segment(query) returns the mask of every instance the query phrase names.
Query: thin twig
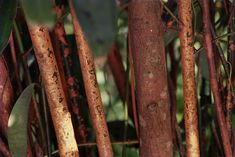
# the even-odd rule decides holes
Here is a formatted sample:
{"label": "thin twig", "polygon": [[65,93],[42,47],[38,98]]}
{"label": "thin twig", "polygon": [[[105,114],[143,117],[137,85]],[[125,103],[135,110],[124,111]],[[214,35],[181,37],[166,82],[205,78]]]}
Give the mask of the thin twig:
{"label": "thin twig", "polygon": [[41,88],[41,95],[43,110],[44,117],[45,121],[46,135],[46,145],[47,153],[48,157],[51,157],[52,152],[51,147],[51,135],[49,125],[48,109],[47,105],[48,105],[46,100],[46,96],[44,88]]}
{"label": "thin twig", "polygon": [[173,14],[175,13],[171,13],[173,12],[164,4],[165,3],[161,1],[163,0],[160,0],[160,1],[162,5],[171,16],[178,24],[182,24],[182,22]]}
{"label": "thin twig", "polygon": [[[135,140],[131,141],[121,141],[111,142],[112,145],[134,145],[139,144],[139,141]],[[76,145],[79,147],[86,147],[97,146],[97,143],[95,142],[88,142],[90,143],[84,143]],[[57,150],[53,152],[51,153],[53,154],[57,154],[58,152],[58,150]],[[48,156],[43,156],[46,157]]]}
{"label": "thin twig", "polygon": [[19,74],[19,68],[18,70],[19,66],[17,60],[16,54],[14,41],[13,36],[13,35],[11,32],[9,43],[11,51],[11,55],[12,59],[15,72],[16,79],[18,88],[18,91],[21,92],[22,90],[22,86],[20,80],[21,80]]}
{"label": "thin twig", "polygon": [[133,112],[134,122],[136,130],[137,137],[139,138],[139,129],[137,109],[136,99],[135,92],[135,80],[133,61],[133,57],[131,49],[130,45],[131,46],[130,34],[129,36],[128,34],[128,46],[129,52],[128,50],[129,54],[128,52],[129,57],[128,55],[130,69],[130,73],[131,87],[131,92],[132,104]]}

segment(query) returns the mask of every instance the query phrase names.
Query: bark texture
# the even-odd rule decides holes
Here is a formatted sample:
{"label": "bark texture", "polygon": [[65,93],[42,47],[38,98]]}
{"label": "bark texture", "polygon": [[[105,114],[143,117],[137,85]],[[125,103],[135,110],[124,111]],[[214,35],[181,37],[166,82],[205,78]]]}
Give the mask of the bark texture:
{"label": "bark texture", "polygon": [[197,101],[195,77],[195,70],[194,47],[193,35],[192,18],[192,2],[191,0],[187,1],[183,0],[180,0],[178,9],[179,9],[179,17],[181,22],[180,25],[180,31],[179,38],[180,36],[181,54],[182,69],[183,79],[183,83],[184,105],[184,118],[185,122],[186,140],[186,150],[187,156],[194,157],[199,157],[200,155],[199,137],[198,124]]}
{"label": "bark texture", "polygon": [[208,0],[203,0],[202,3],[203,16],[203,20],[204,42],[204,47],[206,51],[207,58],[209,69],[210,79],[210,83],[214,99],[215,111],[216,111],[218,123],[220,130],[223,146],[224,152],[226,157],[232,157],[232,153],[231,146],[229,139],[228,131],[226,123],[225,116],[223,112],[221,97],[218,82],[217,83],[215,56],[213,49],[212,40],[211,30],[210,17],[210,13],[209,11],[210,9]]}
{"label": "bark texture", "polygon": [[11,110],[13,106],[12,101],[13,103],[13,89],[11,83],[11,82],[7,68],[3,56],[0,56],[0,118],[0,141],[0,156],[9,157],[12,155],[10,154],[7,142],[7,133],[8,121],[10,114]]}
{"label": "bark texture", "polygon": [[96,77],[94,63],[94,59],[93,59],[91,51],[85,38],[80,25],[77,19],[75,11],[71,0],[69,0],[70,11],[72,16],[73,21],[74,31],[76,42],[78,50],[78,56],[79,56],[82,73],[84,85],[86,93],[88,103],[91,117],[96,136],[96,140],[99,153],[99,157],[113,157],[113,153],[111,144],[108,130],[106,122],[99,89]]}
{"label": "bark texture", "polygon": [[[68,106],[71,108],[73,124],[74,124],[76,139],[81,143],[87,143],[87,132],[84,119],[81,110],[81,104],[79,104],[79,96],[80,94],[77,89],[77,81],[75,77],[72,72],[72,60],[69,48],[69,44],[66,37],[66,33],[64,27],[63,21],[61,20],[64,13],[64,7],[62,6],[57,6],[56,8],[57,18],[58,20],[54,29],[55,34],[57,37],[59,48],[62,52],[63,56],[63,61],[65,73],[66,78],[65,76],[68,91],[69,99],[71,106]],[[80,150],[80,155],[82,152],[80,148]],[[61,58],[61,62],[62,64],[62,60]]]}
{"label": "bark texture", "polygon": [[166,65],[163,35],[163,27],[161,19],[160,2],[159,0],[133,0],[130,4],[128,9],[129,17],[129,25],[130,45],[133,56],[135,77],[136,83],[137,106],[139,114],[140,132],[140,157],[169,157],[173,156],[170,112],[167,79]]}
{"label": "bark texture", "polygon": [[39,66],[40,72],[45,88],[53,123],[55,130],[59,149],[60,157],[79,157],[77,145],[74,135],[70,112],[68,110],[66,99],[61,80],[60,75],[52,46],[49,35],[48,30],[44,27],[40,25],[34,25],[28,24],[28,26],[33,45],[34,46],[35,54]]}

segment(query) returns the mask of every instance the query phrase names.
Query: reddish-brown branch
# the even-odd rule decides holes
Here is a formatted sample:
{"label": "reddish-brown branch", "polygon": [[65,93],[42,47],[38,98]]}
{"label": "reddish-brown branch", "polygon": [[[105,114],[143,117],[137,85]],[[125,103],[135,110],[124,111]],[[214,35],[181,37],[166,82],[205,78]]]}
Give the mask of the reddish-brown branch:
{"label": "reddish-brown branch", "polygon": [[[55,56],[58,67],[60,73],[60,77],[62,82],[63,89],[65,93],[66,98],[68,98],[69,94],[68,96],[68,90],[66,81],[64,68],[63,65],[62,53],[61,52],[60,41],[57,37],[57,36],[55,32],[52,32],[51,35],[51,40],[55,54]],[[56,30],[56,25],[55,28]]]}
{"label": "reddish-brown branch", "polygon": [[51,114],[56,134],[60,155],[60,156],[65,157],[69,156],[70,157],[79,157],[77,145],[74,135],[70,112],[69,114],[65,95],[64,93],[60,75],[52,46],[48,31],[46,28],[40,25],[33,25],[28,22],[28,26],[35,52],[35,56],[36,56],[44,86],[49,104]]}
{"label": "reddish-brown branch", "polygon": [[135,124],[137,137],[139,138],[139,126],[138,122],[137,109],[136,101],[135,90],[135,80],[134,73],[133,58],[131,47],[130,33],[128,33],[128,44],[129,52],[128,56],[129,54],[128,60],[129,58],[130,72],[130,76],[131,86],[131,90],[132,106],[133,110],[134,124]]}
{"label": "reddish-brown branch", "polygon": [[14,95],[13,90],[10,79],[8,69],[7,71],[7,66],[5,63],[3,56],[0,56],[0,118],[0,155],[6,155],[6,157],[10,157],[11,156],[9,151],[8,146],[6,141],[7,137],[8,118],[9,118],[12,107],[13,93]]}
{"label": "reddish-brown branch", "polygon": [[232,110],[233,106],[232,99],[231,82],[231,81],[229,78],[226,85],[227,92],[226,99],[226,122],[228,130],[229,136],[230,137],[231,137],[232,129]]}
{"label": "reddish-brown branch", "polygon": [[184,105],[184,116],[185,122],[186,142],[186,146],[187,156],[197,157],[201,156],[200,155],[199,136],[198,127],[197,101],[195,77],[195,70],[194,72],[195,66],[193,40],[192,14],[192,4],[191,0],[187,1],[183,0],[178,1],[179,6],[178,10],[179,14],[179,18],[182,23],[180,23],[180,31],[179,38],[180,36],[181,54],[182,69],[183,79],[183,83]]}
{"label": "reddish-brown branch", "polygon": [[101,157],[113,157],[113,153],[111,144],[108,130],[106,122],[103,108],[99,89],[96,77],[94,64],[94,60],[87,42],[83,33],[80,25],[76,16],[75,10],[71,0],[69,0],[70,12],[71,12],[74,29],[74,31],[80,62],[85,89],[88,102],[88,104],[93,125],[95,131],[98,150]]}
{"label": "reddish-brown branch", "polygon": [[[84,119],[81,112],[80,106],[78,101],[79,99],[79,94],[77,90],[77,83],[76,79],[72,73],[71,71],[72,67],[72,60],[70,54],[69,46],[68,42],[66,38],[66,35],[63,23],[63,21],[59,20],[56,25],[54,31],[60,46],[58,47],[63,51],[63,55],[64,59],[63,60],[66,78],[66,81],[69,94],[69,100],[70,98],[72,112],[76,134],[75,135],[77,140],[81,143],[86,143],[87,141],[87,132]],[[57,6],[56,8],[57,18],[60,19],[64,12],[64,7],[62,6]]]}
{"label": "reddish-brown branch", "polygon": [[203,10],[203,26],[204,36],[204,47],[206,51],[207,59],[209,67],[210,81],[210,83],[214,99],[215,109],[217,116],[219,126],[221,134],[224,152],[226,157],[232,157],[232,153],[231,146],[229,139],[229,137],[226,123],[225,118],[222,107],[221,97],[217,80],[216,71],[216,64],[214,58],[215,60],[213,49],[212,41],[212,37],[210,29],[210,12],[209,1],[207,0],[203,0],[202,6]]}
{"label": "reddish-brown branch", "polygon": [[171,69],[168,76],[168,82],[170,98],[171,106],[170,110],[171,112],[171,118],[172,134],[173,142],[176,147],[177,151],[179,152],[181,156],[185,156],[184,153],[184,149],[182,144],[181,139],[179,135],[179,126],[176,119],[176,111],[177,103],[176,99],[177,81],[177,74],[179,66],[179,62],[180,61],[176,60],[175,53],[173,45],[173,43],[171,43],[168,48],[169,48],[169,52],[171,67]]}
{"label": "reddish-brown branch", "polygon": [[[117,141],[110,143],[113,145],[135,145],[139,144],[139,141],[138,141],[132,140],[134,141]],[[78,144],[79,149],[81,147],[86,147],[97,146],[97,143],[95,142],[87,142],[89,143],[84,143]],[[56,151],[54,152],[53,153],[53,154],[58,152]]]}
{"label": "reddish-brown branch", "polygon": [[235,153],[235,129],[233,127],[232,129],[232,146],[233,144],[232,151],[234,155]]}
{"label": "reddish-brown branch", "polygon": [[139,116],[139,122],[140,126],[139,130],[140,146],[140,157],[152,157],[156,156],[163,157],[169,157],[173,156],[172,142],[171,125],[169,99],[165,56],[163,34],[163,28],[161,18],[161,5],[159,0],[136,0],[130,2],[128,10],[128,21],[130,44],[131,51],[133,52],[134,72],[136,83],[136,93],[137,105]]}
{"label": "reddish-brown branch", "polygon": [[[139,141],[116,141],[118,142],[113,142],[110,144],[115,145],[132,145],[139,144]],[[92,143],[88,143],[78,144],[78,147],[84,147],[91,146],[95,146],[98,144],[94,142],[95,143],[90,142]]]}
{"label": "reddish-brown branch", "polygon": [[2,137],[0,137],[0,156],[5,157],[11,157],[11,154],[7,145],[6,142],[5,143],[2,139]]}
{"label": "reddish-brown branch", "polygon": [[[110,52],[108,55],[108,63],[111,69],[119,94],[122,101],[125,102],[126,100],[126,85],[130,86],[129,85],[128,81],[126,81],[126,75],[125,70],[123,65],[121,56],[118,48],[116,43],[114,43]],[[128,105],[128,111],[132,111],[132,110],[129,106],[130,104],[131,106],[131,101],[130,96],[127,101]],[[132,112],[131,115],[129,116],[132,116]],[[128,87],[128,91],[129,89]]]}
{"label": "reddish-brown branch", "polygon": [[[132,108],[137,104],[133,103],[132,102],[132,96],[131,89],[129,85],[129,80],[126,80],[127,77],[126,76],[125,70],[123,65],[121,55],[118,48],[116,43],[114,43],[112,47],[111,51],[108,56],[108,62],[111,69],[112,73],[114,77],[115,82],[118,89],[119,94],[123,102],[127,101],[128,109],[128,113],[130,117],[133,120],[136,127],[136,132],[138,136],[138,122],[136,112],[136,108]],[[126,95],[127,90],[128,90],[128,100],[126,100]],[[125,88],[129,88],[127,89]]]}
{"label": "reddish-brown branch", "polygon": [[212,134],[214,138],[215,142],[215,143],[218,148],[218,153],[219,151],[221,155],[222,151],[221,144],[219,138],[219,137],[217,133],[214,121],[213,120],[211,124]]}
{"label": "reddish-brown branch", "polygon": [[9,41],[9,43],[11,51],[11,55],[13,63],[15,74],[17,84],[18,88],[18,91],[21,92],[22,90],[22,86],[20,80],[19,71],[18,67],[19,69],[19,66],[17,60],[15,46],[13,36],[13,34],[11,33]]}
{"label": "reddish-brown branch", "polygon": [[[234,34],[228,37],[228,43],[227,47],[228,51],[227,57],[228,55],[228,60],[231,64],[231,68],[233,69],[230,69],[232,75],[231,76],[231,80],[229,80],[231,85],[232,85],[232,90],[233,89],[235,88],[235,36]],[[235,31],[235,1],[233,1],[230,7],[230,11],[229,15],[230,14],[228,22],[228,33],[231,33]],[[229,91],[231,92],[227,94],[231,94],[232,95],[232,99],[233,109],[235,106],[235,92],[233,91]],[[231,88],[229,89],[230,90],[231,90]]]}

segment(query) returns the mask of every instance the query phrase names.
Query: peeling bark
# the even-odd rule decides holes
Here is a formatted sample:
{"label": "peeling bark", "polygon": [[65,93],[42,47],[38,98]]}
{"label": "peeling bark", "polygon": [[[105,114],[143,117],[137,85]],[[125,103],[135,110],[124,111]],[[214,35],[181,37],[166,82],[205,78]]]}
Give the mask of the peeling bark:
{"label": "peeling bark", "polygon": [[61,80],[60,75],[52,46],[49,35],[48,30],[44,27],[40,25],[34,25],[28,24],[28,26],[33,45],[34,46],[35,54],[39,67],[41,76],[44,84],[46,93],[53,122],[56,134],[59,150],[60,156],[65,157],[79,157],[77,145],[74,135],[70,112],[68,110],[66,99]]}
{"label": "peeling bark", "polygon": [[129,14],[129,25],[130,45],[133,55],[134,68],[135,72],[137,107],[139,112],[140,134],[140,157],[169,157],[173,156],[172,138],[171,131],[171,124],[168,87],[167,82],[167,75],[163,35],[163,27],[161,19],[161,10],[160,1],[156,0],[135,0],[130,3],[128,10]]}
{"label": "peeling bark", "polygon": [[[58,21],[55,27],[54,32],[58,39],[57,39],[59,43],[59,49],[61,49],[63,53],[63,60],[65,72],[66,80],[69,96],[69,101],[71,105],[70,107],[71,109],[75,131],[75,135],[77,140],[81,143],[87,143],[87,134],[88,136],[87,130],[85,125],[85,121],[82,114],[81,109],[81,104],[79,104],[79,95],[80,95],[77,89],[77,83],[76,79],[71,70],[72,68],[72,61],[70,52],[69,48],[69,44],[67,40],[63,22],[64,21],[60,20],[64,12],[64,7],[62,6],[57,6],[56,9],[57,17]],[[81,153],[82,152],[80,148],[80,155]],[[62,63],[62,58],[61,61]]]}
{"label": "peeling bark", "polygon": [[[52,32],[50,35],[52,44],[55,54],[55,56],[59,72],[60,72],[60,76],[62,83],[63,89],[65,93],[65,95],[68,101],[68,91],[69,89],[67,87],[65,75],[65,71],[63,65],[63,60],[61,51],[60,42],[55,32]],[[56,25],[55,28],[56,30]]]}
{"label": "peeling bark", "polygon": [[186,142],[186,150],[187,156],[194,157],[199,157],[200,155],[199,137],[198,124],[197,102],[197,98],[195,78],[195,70],[194,47],[193,35],[192,18],[192,4],[191,0],[187,1],[183,0],[180,0],[178,9],[179,9],[179,17],[181,22],[180,25],[180,31],[179,38],[180,36],[181,54],[182,69],[183,79],[183,83],[184,105],[184,118],[185,122]]}
{"label": "peeling bark", "polygon": [[77,46],[78,50],[78,56],[79,56],[82,73],[85,90],[88,102],[91,117],[96,136],[96,140],[99,153],[99,157],[113,157],[113,153],[111,144],[108,130],[106,122],[99,89],[96,77],[94,64],[94,60],[92,56],[90,48],[85,38],[80,25],[77,19],[75,11],[71,0],[69,0],[70,12],[71,12],[74,29],[74,32]]}

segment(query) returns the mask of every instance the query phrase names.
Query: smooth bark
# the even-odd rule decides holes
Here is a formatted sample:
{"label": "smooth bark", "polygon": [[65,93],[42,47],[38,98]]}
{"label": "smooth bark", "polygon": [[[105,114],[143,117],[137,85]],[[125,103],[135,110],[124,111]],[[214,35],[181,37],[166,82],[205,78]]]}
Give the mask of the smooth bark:
{"label": "smooth bark", "polygon": [[129,44],[133,55],[134,69],[136,84],[136,93],[137,105],[139,116],[140,132],[140,157],[169,157],[173,156],[171,125],[168,88],[167,81],[167,76],[165,55],[163,35],[163,27],[161,17],[160,1],[156,0],[134,0],[130,2],[128,10],[130,43]]}
{"label": "smooth bark", "polygon": [[206,51],[206,53],[209,69],[210,79],[210,83],[214,99],[215,111],[216,111],[218,123],[220,130],[223,146],[224,152],[226,157],[232,157],[232,153],[231,146],[229,139],[228,131],[226,123],[225,116],[223,112],[221,97],[219,88],[217,80],[216,71],[215,55],[213,49],[212,40],[210,18],[210,11],[209,2],[208,0],[204,0],[202,1],[203,19],[203,26],[204,36],[204,47]]}

